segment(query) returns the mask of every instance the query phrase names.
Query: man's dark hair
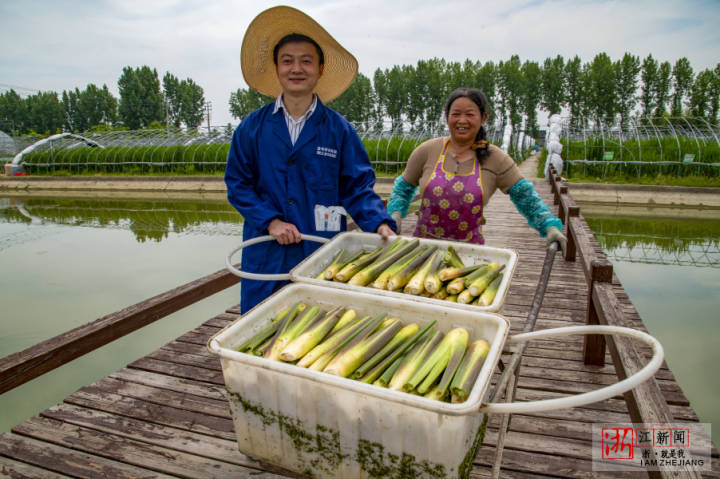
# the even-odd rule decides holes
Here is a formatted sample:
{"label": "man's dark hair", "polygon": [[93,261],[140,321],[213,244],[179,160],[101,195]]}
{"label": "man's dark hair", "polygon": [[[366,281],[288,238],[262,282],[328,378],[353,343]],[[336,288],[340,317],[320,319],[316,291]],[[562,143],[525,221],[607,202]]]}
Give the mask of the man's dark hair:
{"label": "man's dark hair", "polygon": [[324,55],[322,50],[318,43],[311,38],[305,35],[297,33],[291,33],[281,38],[275,46],[273,52],[273,61],[276,66],[278,62],[278,52],[280,48],[284,45],[288,43],[299,43],[304,42],[311,43],[316,49],[318,53],[319,59],[319,64],[324,66]]}

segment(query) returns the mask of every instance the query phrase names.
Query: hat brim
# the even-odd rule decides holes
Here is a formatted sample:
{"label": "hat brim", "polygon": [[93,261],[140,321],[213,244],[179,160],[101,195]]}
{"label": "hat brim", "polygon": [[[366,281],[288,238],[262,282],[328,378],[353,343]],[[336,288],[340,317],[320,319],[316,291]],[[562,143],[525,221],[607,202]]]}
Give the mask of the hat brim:
{"label": "hat brim", "polygon": [[342,47],[325,29],[309,16],[297,9],[286,6],[278,6],[263,11],[251,22],[244,36],[241,49],[241,65],[244,78],[248,86],[266,95],[277,97],[283,90],[278,80],[273,59],[273,48],[285,36],[292,33],[303,34],[313,39],[322,49],[324,57],[324,67],[314,91],[322,101],[326,103],[340,96],[352,83],[358,71],[358,63],[354,56]]}

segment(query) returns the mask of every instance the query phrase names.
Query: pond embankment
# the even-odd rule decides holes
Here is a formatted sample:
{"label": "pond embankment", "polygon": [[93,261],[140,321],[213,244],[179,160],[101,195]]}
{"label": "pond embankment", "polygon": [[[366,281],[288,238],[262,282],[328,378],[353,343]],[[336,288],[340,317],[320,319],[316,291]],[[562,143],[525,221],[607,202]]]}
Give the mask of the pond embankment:
{"label": "pond embankment", "polygon": [[[188,192],[204,194],[214,197],[224,197],[226,193],[225,184],[222,177],[97,177],[0,177],[0,193],[13,196],[22,195],[96,196],[122,192],[123,195],[133,197],[161,193],[167,196],[180,196]],[[573,198],[580,203],[598,203],[612,205],[642,205],[651,207],[720,209],[720,188],[601,184],[595,183],[579,183],[569,182],[568,187]],[[392,190],[393,178],[378,178],[375,189],[382,196],[388,196]],[[520,165],[526,168],[533,162],[529,160]]]}

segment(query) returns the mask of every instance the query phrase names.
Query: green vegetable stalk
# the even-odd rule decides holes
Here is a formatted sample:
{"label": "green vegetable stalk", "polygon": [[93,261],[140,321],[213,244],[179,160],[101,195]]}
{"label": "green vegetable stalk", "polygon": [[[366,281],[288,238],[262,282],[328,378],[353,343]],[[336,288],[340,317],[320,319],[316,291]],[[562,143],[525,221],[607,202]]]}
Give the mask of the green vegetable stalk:
{"label": "green vegetable stalk", "polygon": [[435,330],[431,335],[410,352],[403,362],[392,377],[389,384],[389,388],[395,390],[403,390],[403,386],[416,370],[425,360],[436,346],[442,341],[443,333]]}
{"label": "green vegetable stalk", "polygon": [[[422,341],[436,322],[436,320],[431,320],[422,328],[414,333],[408,340],[398,347],[380,362],[362,376],[361,381],[368,383],[376,381],[381,374],[384,375],[386,370],[398,357],[406,355],[407,351],[417,343]],[[386,379],[385,388],[392,377],[392,374]]]}
{"label": "green vegetable stalk", "polygon": [[348,323],[344,328],[331,333],[327,338],[317,345],[302,357],[296,364],[301,367],[309,367],[322,356],[334,350],[335,352],[344,346],[344,341],[350,341],[356,334],[360,333],[370,319],[369,315],[362,318],[357,318]]}
{"label": "green vegetable stalk", "polygon": [[273,335],[270,345],[266,347],[263,356],[269,358],[271,354],[272,349],[274,345],[278,340],[281,335],[285,333],[289,326],[294,320],[298,315],[306,309],[306,304],[301,302],[297,302],[291,309],[289,313],[283,318],[281,324]]}
{"label": "green vegetable stalk", "polygon": [[457,303],[462,304],[469,304],[473,302],[475,298],[471,293],[469,289],[465,289],[458,294],[457,299]]}
{"label": "green vegetable stalk", "polygon": [[465,401],[468,397],[477,378],[481,370],[490,348],[489,343],[483,339],[477,339],[470,344],[457,371],[451,382],[450,389],[452,396],[452,402],[457,403]]}
{"label": "green vegetable stalk", "polygon": [[495,263],[491,263],[492,270],[474,280],[469,286],[468,288],[473,295],[474,296],[479,296],[496,277],[501,273],[505,266],[505,265],[500,266]]}
{"label": "green vegetable stalk", "polygon": [[444,258],[444,262],[449,266],[460,268],[464,268],[465,266],[462,261],[457,254],[453,246],[450,245]]}
{"label": "green vegetable stalk", "polygon": [[422,247],[418,248],[416,247],[402,256],[380,273],[378,277],[372,282],[370,286],[376,289],[388,289],[387,286],[389,280],[392,276],[394,274],[410,262],[422,252]]}
{"label": "green vegetable stalk", "polygon": [[284,309],[272,320],[270,324],[254,335],[249,339],[236,348],[236,351],[245,352],[252,354],[255,349],[273,336],[273,335],[282,324],[282,319],[289,313],[290,309]]}
{"label": "green vegetable stalk", "polygon": [[382,248],[380,247],[371,252],[363,255],[354,261],[347,263],[335,276],[334,280],[341,282],[347,282],[355,274],[366,266],[370,264],[378,258],[382,252]]}
{"label": "green vegetable stalk", "polygon": [[473,265],[461,268],[455,267],[447,267],[443,268],[438,271],[438,278],[442,281],[449,281],[459,277],[468,275],[476,270],[482,266],[481,264],[477,265]]}
{"label": "green vegetable stalk", "polygon": [[325,315],[325,317],[317,321],[295,338],[284,348],[280,354],[280,359],[288,362],[297,361],[323,340],[338,321],[343,310],[343,307],[337,307]]}
{"label": "green vegetable stalk", "polygon": [[393,251],[380,258],[353,276],[348,283],[355,285],[365,286],[376,280],[379,275],[396,261],[414,249],[419,245],[419,240],[415,239],[414,241],[410,242],[403,246],[398,247]]}
{"label": "green vegetable stalk", "polygon": [[472,303],[482,306],[489,306],[494,300],[496,296],[501,282],[503,278],[503,274],[501,273],[494,279],[477,299],[475,303]]}
{"label": "green vegetable stalk", "polygon": [[368,360],[366,361],[349,376],[353,379],[360,379],[368,372],[411,338],[420,330],[419,325],[412,323],[403,327],[392,337],[390,341],[377,352]]}
{"label": "green vegetable stalk", "polygon": [[421,295],[425,290],[425,280],[429,272],[440,263],[443,253],[437,250],[431,255],[430,255],[408,282],[404,289],[404,292],[414,295]]}
{"label": "green vegetable stalk", "polygon": [[363,339],[351,348],[338,354],[323,370],[324,372],[343,377],[347,377],[388,343],[402,327],[400,320],[396,320],[379,331]]}
{"label": "green vegetable stalk", "polygon": [[425,246],[418,256],[405,265],[399,271],[392,275],[388,281],[387,290],[394,290],[404,286],[408,283],[413,274],[423,263],[437,248],[437,246]]}
{"label": "green vegetable stalk", "polygon": [[424,290],[432,294],[436,294],[440,290],[442,286],[442,280],[440,280],[438,273],[442,264],[444,257],[444,253],[438,251],[435,255],[435,262],[431,265],[430,269],[427,274],[424,281]]}
{"label": "green vegetable stalk", "polygon": [[443,285],[438,291],[431,296],[432,298],[439,299],[444,299],[448,296],[447,289],[445,285]]}
{"label": "green vegetable stalk", "polygon": [[299,335],[319,317],[324,312],[317,306],[311,306],[298,315],[292,323],[288,325],[286,329],[277,337],[268,351],[266,351],[265,357],[274,360],[280,360],[280,354],[284,349],[293,339]]}
{"label": "green vegetable stalk", "polygon": [[[439,397],[438,400],[442,400],[449,395],[451,381],[455,375],[467,350],[467,345],[469,338],[467,331],[462,328],[458,328],[459,331],[465,331],[465,335],[458,333],[458,340],[452,344],[448,353],[449,357],[443,372],[439,383],[433,388],[435,397]],[[428,378],[432,378],[430,384],[434,382],[437,376],[434,377],[435,367],[418,389],[421,393],[427,389]],[[440,364],[439,362],[436,367]]]}
{"label": "green vegetable stalk", "polygon": [[329,334],[331,335],[344,327],[352,322],[356,317],[356,311],[352,309],[347,309],[342,315]]}
{"label": "green vegetable stalk", "polygon": [[440,343],[431,354],[413,374],[403,387],[404,391],[408,392],[417,389],[418,394],[424,394],[428,392],[436,380],[448,365],[451,358],[459,356],[461,358],[467,346],[469,335],[467,330],[463,328],[455,328],[447,333]]}
{"label": "green vegetable stalk", "polygon": [[328,266],[323,270],[319,273],[316,279],[332,280],[337,272],[340,268],[340,266],[347,254],[347,251],[344,249],[340,249],[334,258]]}
{"label": "green vegetable stalk", "polygon": [[[372,384],[381,387],[387,388],[390,381],[392,377],[410,351],[406,351],[400,355],[383,371],[381,376],[376,379]],[[362,380],[363,382],[367,382],[364,377]],[[366,377],[368,377],[370,373],[367,374]]]}
{"label": "green vegetable stalk", "polygon": [[372,334],[375,329],[384,319],[384,314],[379,314],[362,322],[362,325],[349,336],[345,338],[338,344],[323,354],[309,366],[310,370],[323,371],[335,357],[345,352],[353,347],[361,341]]}

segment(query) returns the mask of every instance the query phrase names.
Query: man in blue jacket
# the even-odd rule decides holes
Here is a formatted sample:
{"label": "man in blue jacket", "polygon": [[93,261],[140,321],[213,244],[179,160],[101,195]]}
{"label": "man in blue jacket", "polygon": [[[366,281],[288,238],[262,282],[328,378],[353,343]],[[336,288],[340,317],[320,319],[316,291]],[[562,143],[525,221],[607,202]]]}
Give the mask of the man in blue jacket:
{"label": "man in blue jacket", "polygon": [[[396,224],[387,213],[381,199],[374,191],[375,175],[364,147],[354,128],[339,114],[323,105],[341,94],[352,82],[357,72],[357,61],[315,21],[300,11],[290,7],[274,7],[259,14],[248,27],[241,50],[241,61],[244,78],[250,87],[264,94],[276,97],[275,101],[248,115],[235,131],[229,153],[225,176],[229,201],[244,217],[243,240],[269,234],[277,240],[246,247],[242,253],[242,271],[258,273],[286,273],[321,245],[315,242],[301,241],[300,234],[310,234],[329,238],[348,228],[345,213],[349,214],[362,230],[377,232],[385,238],[395,234]],[[243,314],[287,282],[243,280],[241,284],[241,309]]]}

